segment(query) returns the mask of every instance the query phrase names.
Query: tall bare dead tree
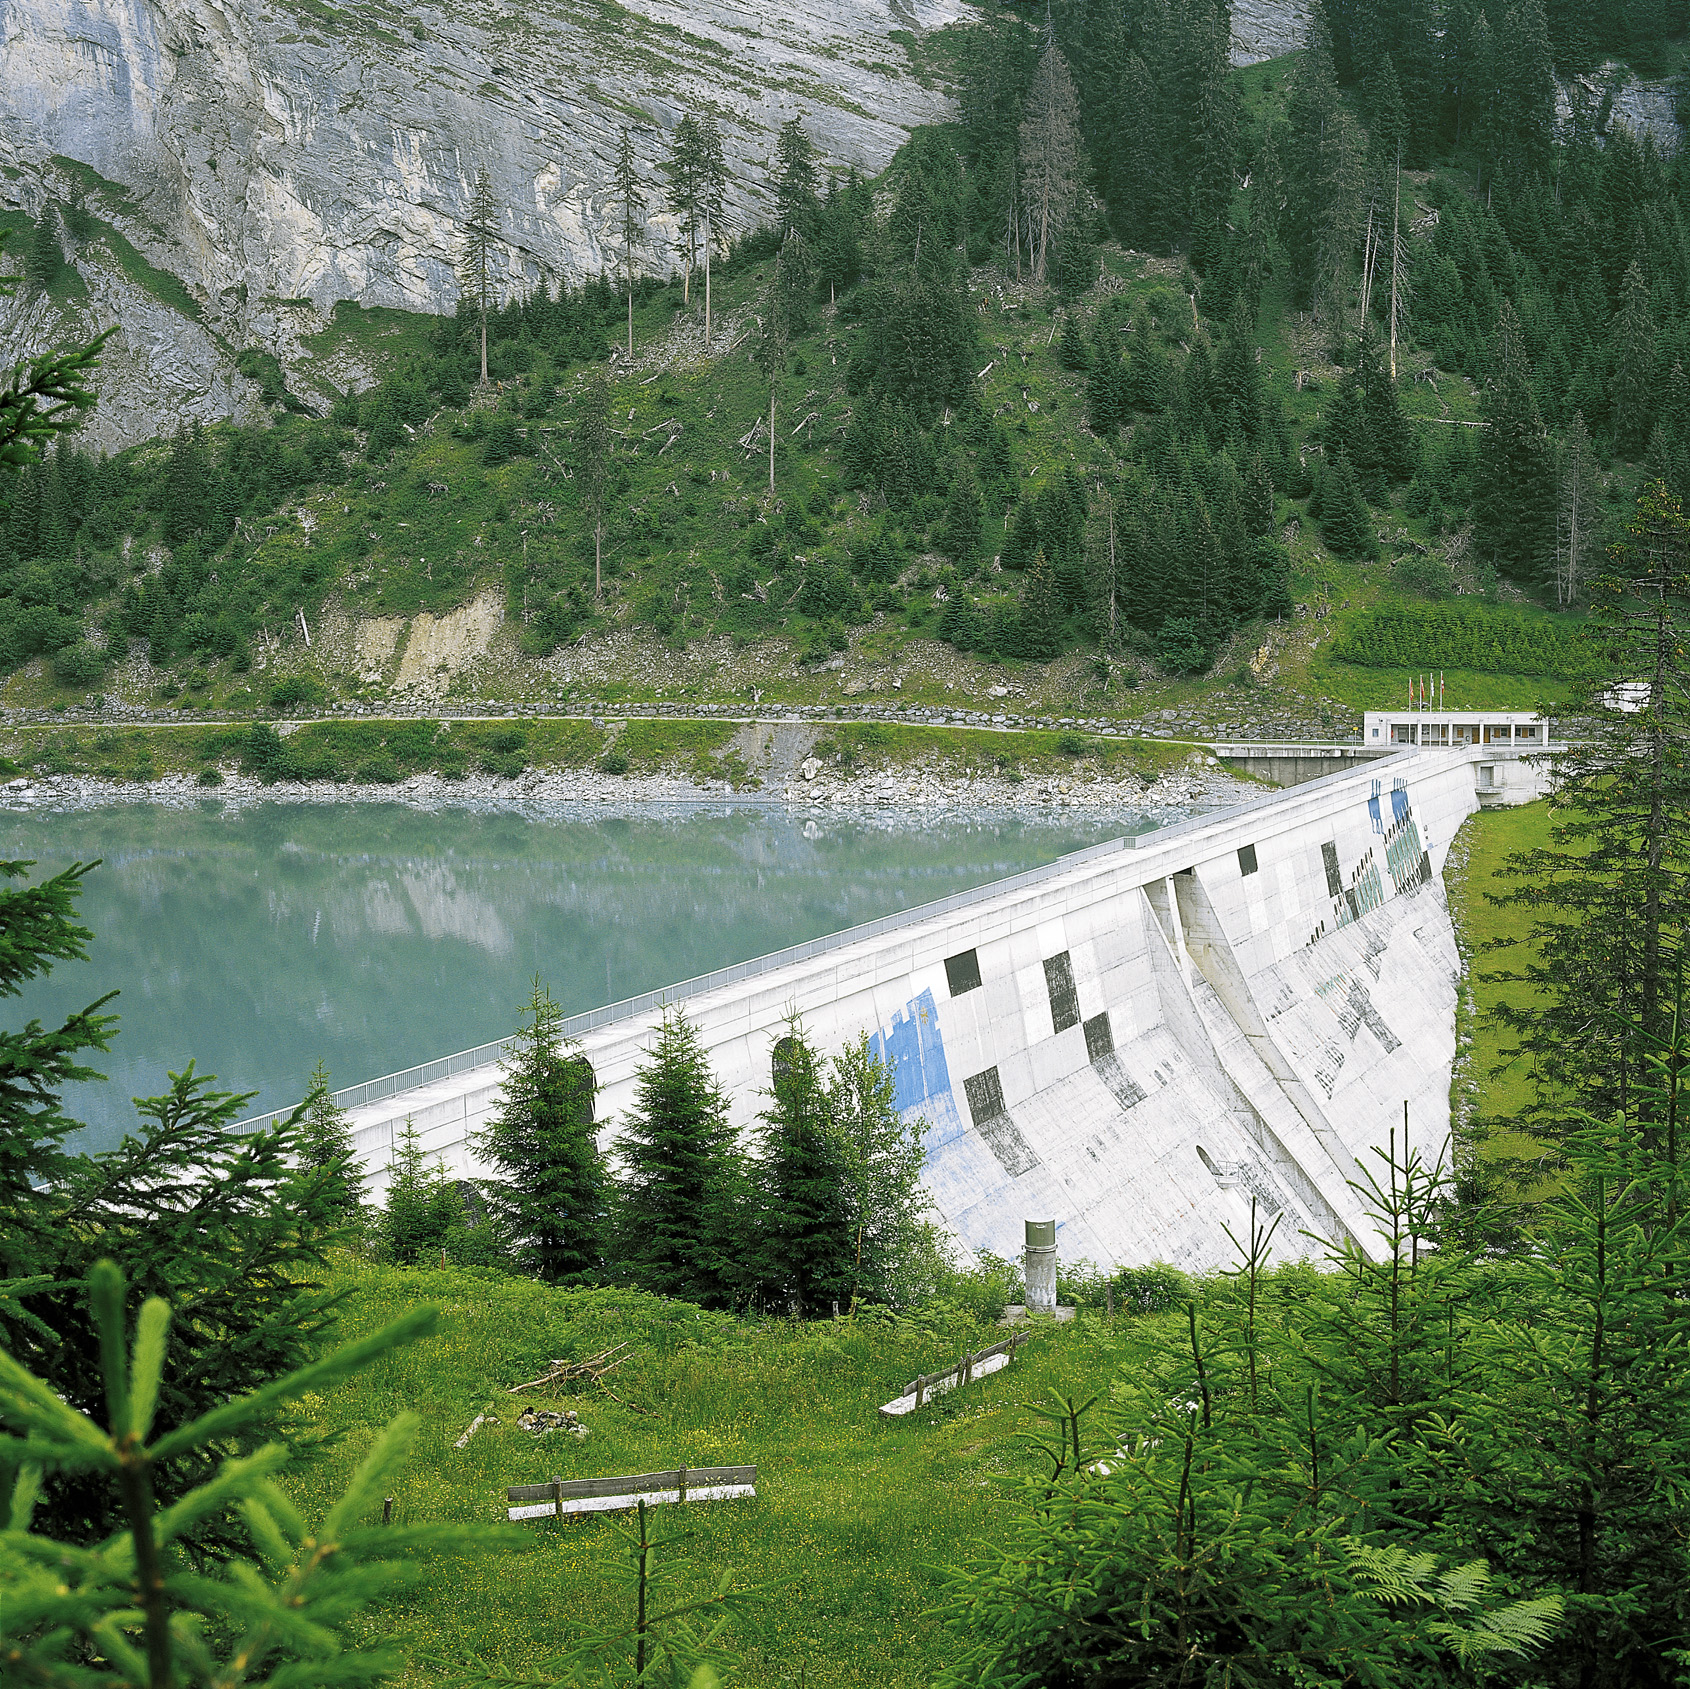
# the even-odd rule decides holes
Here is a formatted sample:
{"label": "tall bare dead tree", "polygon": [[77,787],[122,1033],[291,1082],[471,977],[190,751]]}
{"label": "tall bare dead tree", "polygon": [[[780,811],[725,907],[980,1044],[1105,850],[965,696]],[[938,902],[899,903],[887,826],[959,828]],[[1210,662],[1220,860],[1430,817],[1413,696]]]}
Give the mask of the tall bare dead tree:
{"label": "tall bare dead tree", "polygon": [[1578,601],[1581,583],[1590,568],[1598,562],[1600,553],[1601,484],[1594,451],[1582,414],[1576,412],[1563,440],[1560,458],[1559,491],[1556,542],[1555,579],[1558,605],[1568,606]]}
{"label": "tall bare dead tree", "polygon": [[1043,45],[1027,99],[1019,132],[1023,210],[1036,283],[1045,281],[1049,259],[1072,218],[1078,195],[1080,164],[1080,117],[1078,101],[1067,65],[1055,42],[1053,25],[1047,10]]}

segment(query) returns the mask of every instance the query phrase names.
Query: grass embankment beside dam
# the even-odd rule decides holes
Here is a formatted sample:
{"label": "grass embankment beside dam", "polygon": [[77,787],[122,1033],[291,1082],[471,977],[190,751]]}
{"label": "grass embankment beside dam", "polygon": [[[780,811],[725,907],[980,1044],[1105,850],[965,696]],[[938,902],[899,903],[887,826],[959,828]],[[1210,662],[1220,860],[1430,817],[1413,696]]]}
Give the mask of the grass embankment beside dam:
{"label": "grass embankment beside dam", "polygon": [[1516,1040],[1492,1016],[1498,1003],[1523,1001],[1531,987],[1485,978],[1498,970],[1518,971],[1529,958],[1526,948],[1496,952],[1497,942],[1526,938],[1537,916],[1529,908],[1492,901],[1510,887],[1509,859],[1517,853],[1549,847],[1553,814],[1547,800],[1521,806],[1483,810],[1469,818],[1454,841],[1445,871],[1446,886],[1465,967],[1458,1031],[1460,1042],[1453,1098],[1457,1126],[1492,1122],[1476,1146],[1480,1160],[1510,1160],[1533,1157],[1539,1147],[1529,1133],[1494,1124],[1517,1119],[1537,1096],[1529,1059],[1508,1054]]}
{"label": "grass embankment beside dam", "polygon": [[[403,1409],[420,1413],[424,1428],[393,1496],[398,1521],[485,1520],[507,1545],[502,1552],[441,1563],[415,1596],[359,1619],[358,1635],[397,1639],[417,1658],[405,1684],[435,1683],[470,1655],[514,1671],[535,1665],[585,1634],[630,1620],[626,1593],[604,1574],[605,1557],[625,1553],[614,1513],[505,1526],[505,1486],[705,1465],[758,1465],[756,1499],[654,1510],[653,1525],[685,1529],[700,1589],[726,1569],[761,1594],[727,1639],[745,1658],[747,1688],[926,1685],[946,1656],[949,1638],[931,1612],[943,1592],[942,1570],[1001,1529],[1021,1478],[1049,1470],[1025,1440],[1043,1430],[1032,1408],[1059,1392],[1084,1401],[1148,1351],[1148,1321],[1082,1312],[1078,1324],[1041,1330],[1011,1367],[896,1422],[876,1412],[912,1379],[1004,1334],[951,1303],[900,1320],[863,1318],[802,1324],[737,1319],[623,1290],[561,1292],[532,1281],[448,1270],[397,1270],[342,1258],[329,1279],[346,1292],[342,1335],[356,1338],[425,1300],[445,1305],[440,1333],[301,1406],[308,1428],[336,1439],[290,1486],[309,1516],[319,1517],[383,1424]],[[600,1389],[586,1382],[563,1394],[506,1391],[546,1373],[553,1359],[582,1360],[621,1342],[629,1358]],[[590,1435],[530,1434],[515,1423],[524,1407],[577,1410]],[[481,1412],[496,1414],[461,1451],[454,1443]]]}
{"label": "grass embankment beside dam", "polygon": [[616,776],[677,772],[701,783],[723,781],[743,792],[764,788],[773,758],[812,755],[831,771],[853,778],[913,768],[943,776],[1045,776],[1071,770],[1114,780],[1133,775],[1147,783],[1187,761],[1197,747],[1167,740],[1100,737],[1069,731],[1017,732],[892,723],[808,724],[723,720],[651,719],[614,720],[556,717],[484,720],[405,718],[389,720],[24,727],[0,730],[0,775],[77,775],[133,783],[175,774],[199,777],[209,788],[234,771],[273,781],[390,784],[426,772],[452,779],[475,773],[514,778],[531,768],[542,772],[593,769]]}

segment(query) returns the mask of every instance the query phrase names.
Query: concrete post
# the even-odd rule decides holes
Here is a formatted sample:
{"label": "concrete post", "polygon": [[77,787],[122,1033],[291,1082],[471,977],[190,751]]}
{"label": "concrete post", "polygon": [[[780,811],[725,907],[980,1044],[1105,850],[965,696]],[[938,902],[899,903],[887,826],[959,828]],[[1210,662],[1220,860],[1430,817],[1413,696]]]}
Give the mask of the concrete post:
{"label": "concrete post", "polygon": [[1030,1313],[1054,1314],[1057,1300],[1057,1265],[1056,1222],[1052,1221],[1025,1221],[1025,1263],[1026,1305]]}

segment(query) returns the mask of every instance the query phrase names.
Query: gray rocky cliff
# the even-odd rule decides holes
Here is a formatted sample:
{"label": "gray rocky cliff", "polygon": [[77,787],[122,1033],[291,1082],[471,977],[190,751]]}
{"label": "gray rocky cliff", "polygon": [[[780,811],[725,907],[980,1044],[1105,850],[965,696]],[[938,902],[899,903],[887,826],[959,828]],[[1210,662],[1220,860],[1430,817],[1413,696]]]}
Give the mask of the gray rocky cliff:
{"label": "gray rocky cliff", "polygon": [[[681,114],[710,107],[721,117],[731,175],[730,218],[746,227],[762,217],[776,130],[801,114],[827,165],[878,171],[913,127],[948,114],[947,94],[920,71],[924,35],[969,15],[964,0],[791,0],[782,6],[631,0],[549,0],[521,9],[486,0],[417,7],[296,0],[4,0],[0,5],[0,203],[37,215],[53,203],[78,205],[121,238],[73,243],[87,291],[53,309],[15,302],[0,322],[0,349],[14,352],[124,318],[114,366],[101,383],[112,409],[90,431],[110,444],[184,415],[238,415],[257,390],[229,372],[234,351],[256,345],[294,363],[302,339],[340,299],[424,311],[449,310],[458,294],[452,262],[475,173],[486,167],[505,214],[500,283],[508,288],[593,275],[617,263],[610,176],[618,128],[628,125],[649,186],[646,268],[664,273],[679,259],[674,220],[664,212],[660,163]],[[193,306],[177,311],[147,266],[186,282]],[[166,330],[142,298],[179,319]]]}

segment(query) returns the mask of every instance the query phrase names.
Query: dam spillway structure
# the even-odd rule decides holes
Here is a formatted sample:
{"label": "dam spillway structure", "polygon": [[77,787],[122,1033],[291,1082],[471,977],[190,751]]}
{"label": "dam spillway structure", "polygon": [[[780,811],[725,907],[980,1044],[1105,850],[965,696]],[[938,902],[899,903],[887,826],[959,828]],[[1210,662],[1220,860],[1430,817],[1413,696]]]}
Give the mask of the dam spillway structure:
{"label": "dam spillway structure", "polygon": [[[824,1051],[866,1032],[890,1071],[902,1117],[927,1120],[925,1183],[940,1221],[967,1251],[1019,1256],[1028,1217],[1055,1217],[1061,1258],[1127,1266],[1162,1261],[1196,1273],[1229,1263],[1251,1213],[1282,1216],[1276,1247],[1295,1255],[1321,1239],[1369,1246],[1369,1223],[1350,1183],[1408,1114],[1416,1146],[1429,1161],[1447,1149],[1460,960],[1440,875],[1452,838],[1480,802],[1478,761],[1494,767],[1494,750],[1411,749],[1154,833],[1092,847],[1030,872],[567,1021],[597,1080],[600,1141],[608,1149],[665,1005],[678,1003],[698,1029],[742,1131],[752,1126],[771,1082],[775,1047],[795,1011]],[[382,1194],[393,1143],[411,1120],[425,1151],[462,1179],[482,1175],[472,1142],[499,1101],[499,1044],[340,1092],[374,1195]]]}

